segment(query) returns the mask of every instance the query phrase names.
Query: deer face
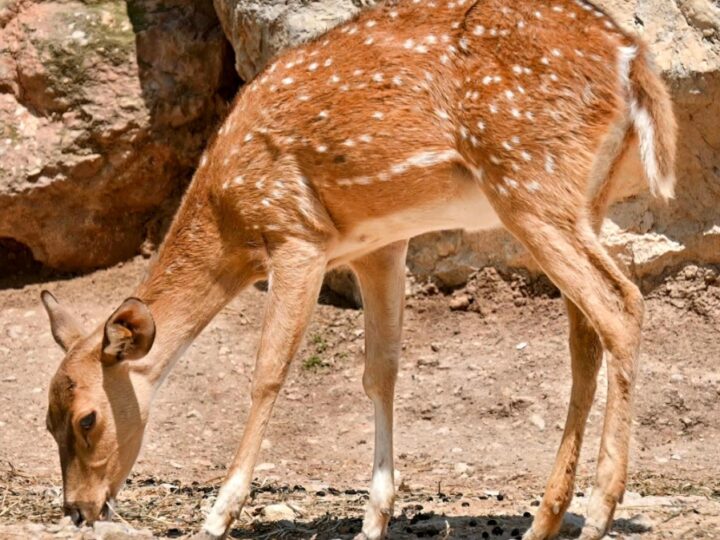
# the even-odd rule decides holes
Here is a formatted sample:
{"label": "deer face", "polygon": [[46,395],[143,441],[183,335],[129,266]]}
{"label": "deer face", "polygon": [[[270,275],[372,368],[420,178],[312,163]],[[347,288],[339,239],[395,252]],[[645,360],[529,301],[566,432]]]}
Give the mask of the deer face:
{"label": "deer face", "polygon": [[110,317],[102,330],[86,335],[77,322],[48,292],[43,292],[42,300],[49,315],[53,337],[67,353],[50,384],[47,427],[58,444],[63,481],[64,511],[77,524],[108,518],[110,511],[109,502],[115,497],[138,455],[147,418],[148,398],[147,386],[133,373],[132,362],[146,355],[152,345],[155,333],[154,323],[148,307],[138,299],[128,299]]}

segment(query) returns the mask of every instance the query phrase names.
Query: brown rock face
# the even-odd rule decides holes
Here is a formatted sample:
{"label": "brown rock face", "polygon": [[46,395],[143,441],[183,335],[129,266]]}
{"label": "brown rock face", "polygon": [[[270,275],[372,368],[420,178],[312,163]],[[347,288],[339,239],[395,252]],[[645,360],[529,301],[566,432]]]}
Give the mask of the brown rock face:
{"label": "brown rock face", "polygon": [[223,87],[237,79],[226,70],[232,60],[210,0],[102,1],[97,2],[0,0],[0,237],[29,246],[35,258],[54,269],[83,270],[111,264],[134,255],[152,228],[154,219],[172,210],[212,129],[225,108],[226,97],[235,90]]}

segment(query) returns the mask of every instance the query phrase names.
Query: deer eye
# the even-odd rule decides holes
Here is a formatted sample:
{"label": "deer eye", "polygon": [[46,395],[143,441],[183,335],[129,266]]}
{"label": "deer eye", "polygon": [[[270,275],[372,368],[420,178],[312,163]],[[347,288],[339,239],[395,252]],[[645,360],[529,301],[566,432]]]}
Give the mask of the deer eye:
{"label": "deer eye", "polygon": [[87,431],[91,429],[95,423],[96,418],[96,414],[93,410],[93,412],[83,417],[79,422],[80,426],[83,430]]}

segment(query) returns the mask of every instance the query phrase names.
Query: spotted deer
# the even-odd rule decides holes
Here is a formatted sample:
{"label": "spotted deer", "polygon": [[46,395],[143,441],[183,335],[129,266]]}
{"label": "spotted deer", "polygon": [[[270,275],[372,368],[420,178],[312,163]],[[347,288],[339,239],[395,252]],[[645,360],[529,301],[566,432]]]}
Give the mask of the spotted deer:
{"label": "spotted deer", "polygon": [[404,267],[408,238],[430,231],[457,228],[476,230],[505,226],[527,249],[564,295],[569,315],[572,387],[565,429],[543,499],[525,540],[547,539],[557,533],[572,497],[576,467],[603,353],[608,365],[608,392],[597,474],[581,539],[598,539],[607,532],[626,486],[633,394],[643,313],[642,294],[609,257],[596,236],[609,203],[647,187],[664,200],[673,196],[676,125],[668,95],[642,42],[622,31],[605,12],[584,0],[525,0],[388,1],[315,39],[282,54],[242,91],[207,149],[158,254],[138,288],[99,328],[87,334],[48,291],[42,294],[54,337],[67,353],[50,385],[47,424],[59,447],[66,510],[77,523],[103,518],[138,455],[153,396],[183,351],[226,303],[251,284],[266,278],[270,286],[251,388],[251,407],[237,454],[198,538],[222,538],[249,494],[254,468],[274,404],[310,318],[326,270],[348,263],[358,278],[364,306],[366,359],[362,382],[375,410],[375,450],[370,494],[360,539],[383,539],[393,512],[393,397],[400,348],[404,292]]}

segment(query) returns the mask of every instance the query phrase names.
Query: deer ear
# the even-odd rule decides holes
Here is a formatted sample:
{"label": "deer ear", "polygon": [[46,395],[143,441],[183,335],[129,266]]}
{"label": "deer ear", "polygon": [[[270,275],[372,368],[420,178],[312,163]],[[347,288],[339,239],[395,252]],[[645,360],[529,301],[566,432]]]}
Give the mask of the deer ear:
{"label": "deer ear", "polygon": [[150,310],[146,304],[137,298],[128,298],[123,303],[109,318],[105,325],[102,348],[102,363],[111,364],[124,360],[135,360],[144,357],[150,350],[153,344],[155,336],[155,324]]}
{"label": "deer ear", "polygon": [[51,328],[51,332],[55,340],[65,352],[79,339],[85,334],[77,320],[63,307],[49,291],[43,290],[41,293],[41,300],[49,317]]}

